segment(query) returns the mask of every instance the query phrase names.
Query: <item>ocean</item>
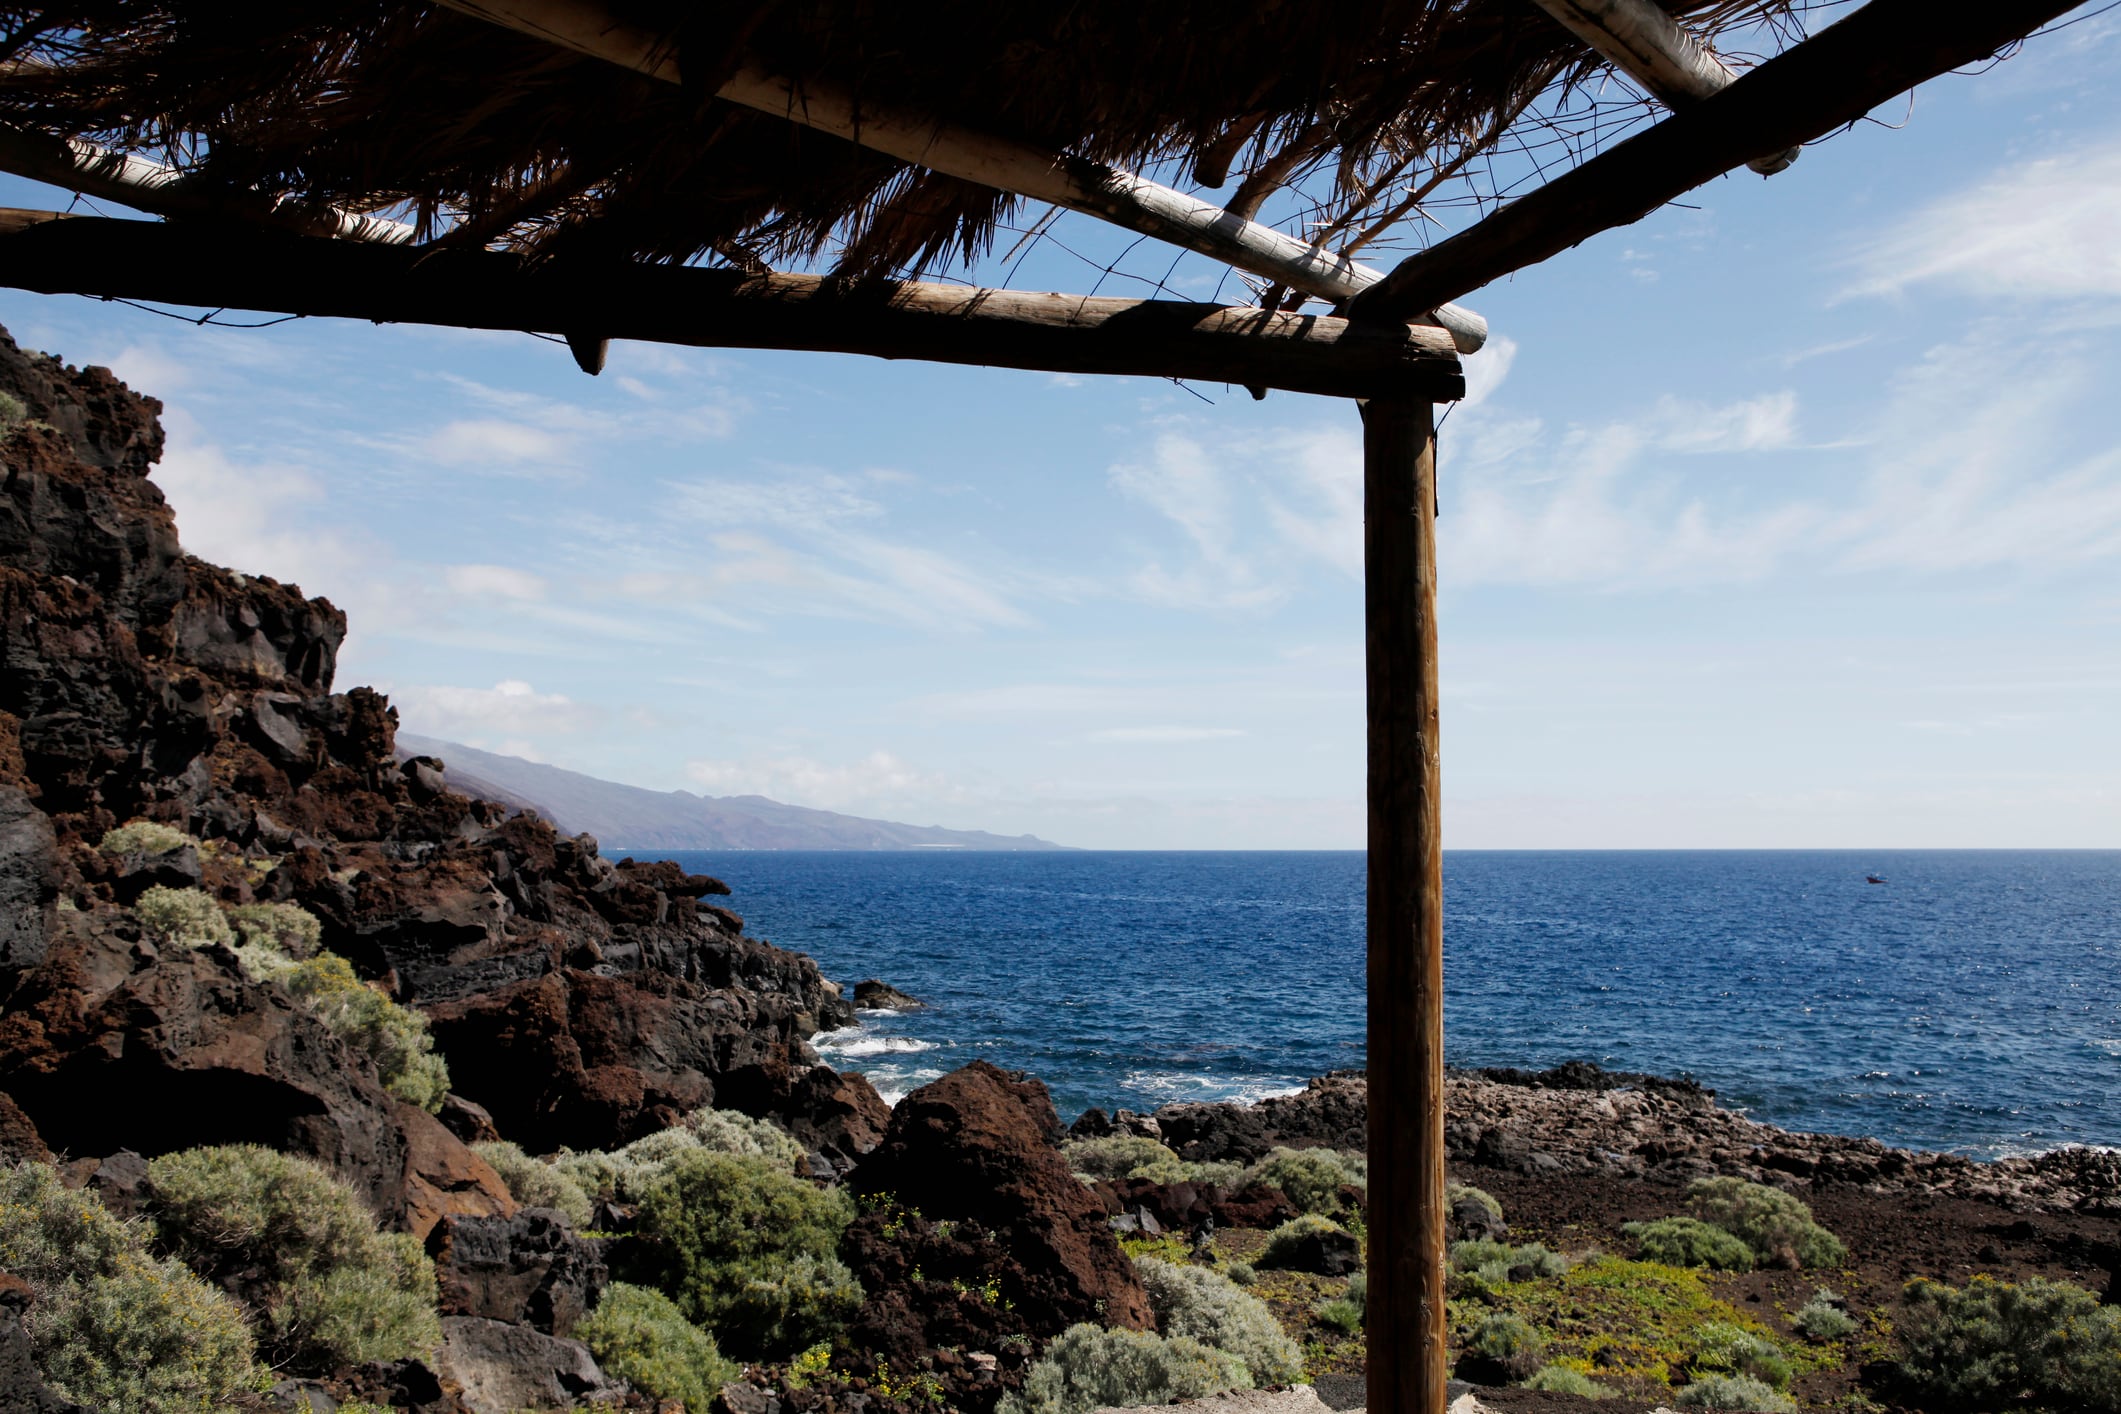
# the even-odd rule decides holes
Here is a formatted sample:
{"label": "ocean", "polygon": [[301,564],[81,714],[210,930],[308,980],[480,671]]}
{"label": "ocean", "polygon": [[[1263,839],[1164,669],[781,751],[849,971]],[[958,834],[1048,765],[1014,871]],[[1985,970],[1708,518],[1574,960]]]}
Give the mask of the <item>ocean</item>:
{"label": "ocean", "polygon": [[[1464,852],[1446,854],[1446,1051],[1451,1064],[1538,1067],[1584,1058],[1610,1068],[1692,1076],[1758,1120],[1988,1158],[2075,1143],[2121,1146],[2121,851],[1779,852]],[[1362,1064],[1364,859],[1361,853],[936,853],[671,853],[686,868],[724,878],[750,933],[811,955],[840,983],[876,977],[930,1003],[921,1011],[864,1014],[860,1027],[817,1038],[829,1063],[866,1074],[889,1099],[977,1057],[1040,1076],[1066,1118],[1090,1106],[1147,1110],[1172,1100],[1253,1099],[1298,1088],[1312,1075]]]}

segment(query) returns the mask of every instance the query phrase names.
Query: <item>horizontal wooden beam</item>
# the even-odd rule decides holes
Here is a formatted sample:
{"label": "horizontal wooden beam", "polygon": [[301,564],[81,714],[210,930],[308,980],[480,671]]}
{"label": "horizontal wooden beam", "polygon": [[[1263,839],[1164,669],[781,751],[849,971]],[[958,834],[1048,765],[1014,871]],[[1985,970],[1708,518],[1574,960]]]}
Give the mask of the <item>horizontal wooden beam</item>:
{"label": "horizontal wooden beam", "polygon": [[[794,81],[745,66],[717,90],[717,97],[818,130],[939,173],[1094,216],[1324,298],[1343,300],[1383,279],[1383,272],[1132,173],[864,100],[820,81]],[[666,82],[680,83],[679,55],[667,39],[618,19],[595,0],[440,0],[451,9]],[[1450,330],[1460,352],[1478,351],[1488,336],[1487,323],[1479,314],[1447,303],[1409,316],[1412,322],[1435,323]]]}
{"label": "horizontal wooden beam", "polygon": [[526,262],[512,254],[479,250],[429,250],[271,232],[0,209],[0,285],[35,291],[304,315],[559,334],[576,347],[614,338],[708,347],[825,351],[1070,373],[1165,377],[1347,397],[1450,401],[1464,395],[1459,361],[1447,332],[1430,326],[1354,327],[1342,319],[1206,304],[992,290],[886,280],[853,284],[809,276],[628,263]]}
{"label": "horizontal wooden beam", "polygon": [[1497,278],[1542,261],[1607,229],[1635,222],[1666,202],[1752,159],[1811,142],[1929,79],[1987,58],[2068,10],[2080,0],[1872,0],[1868,5],[1748,72],[1728,87],[1606,151],[1401,264],[1350,304],[1350,317],[1389,321],[1467,294]]}
{"label": "horizontal wooden beam", "polygon": [[[1738,75],[1654,0],[1533,0],[1544,11],[1675,111],[1712,96],[1736,80]],[[1747,165],[1764,176],[1779,173],[1794,163],[1802,149],[1794,146],[1782,152],[1754,158]]]}

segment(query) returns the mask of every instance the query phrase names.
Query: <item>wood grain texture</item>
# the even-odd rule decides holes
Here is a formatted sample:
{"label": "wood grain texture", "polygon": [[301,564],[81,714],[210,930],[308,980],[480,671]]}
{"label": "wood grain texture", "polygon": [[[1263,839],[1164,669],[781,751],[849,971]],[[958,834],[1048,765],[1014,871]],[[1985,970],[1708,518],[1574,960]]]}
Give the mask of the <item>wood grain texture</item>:
{"label": "wood grain texture", "polygon": [[1930,78],[1984,59],[2073,7],[2077,0],[1872,0],[1869,5],[1764,63],[1726,88],[1608,150],[1403,263],[1349,305],[1351,318],[1394,319],[1456,299],[1503,275],[1538,263],[1604,230],[1635,222],[1666,202],[1750,160],[1812,141]]}
{"label": "wood grain texture", "polygon": [[1442,866],[1435,541],[1436,466],[1432,408],[1423,402],[1371,401],[1364,410],[1367,709],[1368,715],[1368,1050],[1369,1238],[1366,1407],[1373,1414],[1443,1414],[1445,1407]]}
{"label": "wood grain texture", "polygon": [[31,290],[304,315],[560,334],[580,348],[617,338],[706,347],[811,350],[1070,373],[1154,376],[1339,396],[1455,400],[1463,395],[1463,377],[1448,333],[1429,326],[1353,326],[1346,320],[1209,304],[1005,291],[881,281],[850,285],[817,277],[636,263],[527,265],[512,254],[474,250],[426,250],[182,223],[54,217],[54,213],[0,210],[0,285]]}

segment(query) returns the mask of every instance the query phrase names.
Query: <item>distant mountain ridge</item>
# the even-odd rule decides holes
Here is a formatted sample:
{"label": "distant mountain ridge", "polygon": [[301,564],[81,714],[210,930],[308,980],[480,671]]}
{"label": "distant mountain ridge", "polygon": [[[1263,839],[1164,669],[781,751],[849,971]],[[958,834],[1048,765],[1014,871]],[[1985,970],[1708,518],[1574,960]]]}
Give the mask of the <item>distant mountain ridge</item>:
{"label": "distant mountain ridge", "polygon": [[533,810],[567,833],[590,833],[602,844],[620,850],[868,850],[931,849],[1042,851],[1066,848],[1031,835],[1014,836],[876,820],[781,803],[762,796],[711,797],[681,791],[660,792],[606,781],[588,775],[403,731],[397,735],[398,755],[442,758],[451,788],[515,808]]}

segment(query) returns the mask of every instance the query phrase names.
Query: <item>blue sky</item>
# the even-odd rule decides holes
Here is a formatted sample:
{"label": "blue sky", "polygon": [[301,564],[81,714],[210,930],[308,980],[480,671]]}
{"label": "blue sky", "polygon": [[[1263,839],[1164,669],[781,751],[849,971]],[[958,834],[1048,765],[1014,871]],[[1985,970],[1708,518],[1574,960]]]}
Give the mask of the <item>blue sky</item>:
{"label": "blue sky", "polygon": [[[330,597],[354,619],[339,681],[387,689],[409,728],[653,788],[732,794],[1112,848],[1357,848],[1364,838],[1358,423],[1353,407],[1320,398],[827,357],[616,346],[600,379],[580,375],[561,346],[522,336],[303,321],[255,331],[203,329],[112,304],[0,291],[0,317],[21,343],[112,368],[166,402],[171,450],[158,473],[193,552]],[[1986,75],[1941,79],[1767,181],[1742,174],[1469,298],[1497,331],[1441,433],[1446,842],[1469,847],[2121,846],[2121,11],[2046,35]],[[1122,243],[1071,218],[1013,274],[1019,288],[1085,289]],[[1221,272],[1188,258],[1169,277],[1179,293],[1208,293]],[[48,189],[4,179],[0,204],[63,205]],[[1122,268],[1163,277],[1170,254],[1137,250]]]}

